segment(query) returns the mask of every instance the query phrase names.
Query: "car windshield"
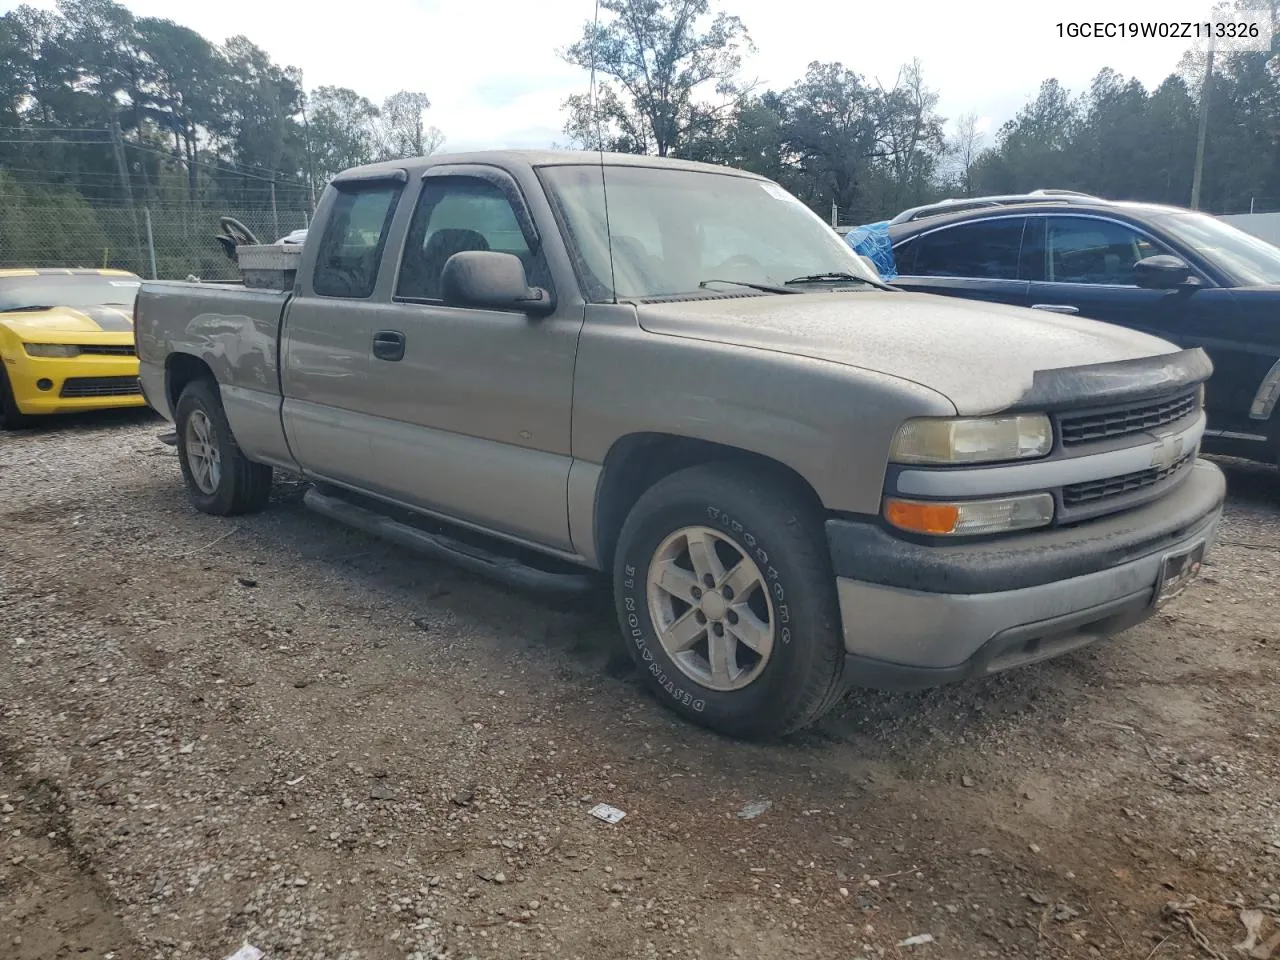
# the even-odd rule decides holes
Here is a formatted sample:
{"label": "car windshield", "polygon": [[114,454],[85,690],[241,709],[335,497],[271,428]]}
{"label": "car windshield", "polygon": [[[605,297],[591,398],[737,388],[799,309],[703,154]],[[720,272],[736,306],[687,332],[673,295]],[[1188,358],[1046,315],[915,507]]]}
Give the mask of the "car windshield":
{"label": "car windshield", "polygon": [[[589,299],[597,302],[695,294],[709,290],[747,292],[752,284],[784,294],[843,282],[884,285],[830,227],[793,196],[774,183],[736,175],[656,167],[606,165],[603,169],[599,164],[542,167],[540,173],[566,224],[567,240],[585,278]],[[783,290],[790,280],[798,285]]]}
{"label": "car windshield", "polygon": [[46,275],[0,277],[0,311],[11,311],[34,306],[83,308],[109,305],[132,309],[141,282],[139,278],[127,276],[44,274]]}
{"label": "car windshield", "polygon": [[1180,213],[1162,217],[1161,222],[1172,235],[1228,274],[1235,283],[1242,286],[1280,284],[1280,247],[1245,232],[1217,218],[1199,213]]}

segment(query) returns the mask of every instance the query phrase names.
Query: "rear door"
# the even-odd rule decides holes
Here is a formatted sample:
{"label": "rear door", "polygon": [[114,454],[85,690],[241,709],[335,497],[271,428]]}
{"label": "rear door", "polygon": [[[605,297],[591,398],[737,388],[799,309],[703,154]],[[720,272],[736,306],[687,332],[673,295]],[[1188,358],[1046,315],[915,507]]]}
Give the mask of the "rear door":
{"label": "rear door", "polygon": [[994,216],[941,227],[918,234],[895,247],[894,253],[899,276],[892,282],[903,289],[1016,305],[1024,304],[1029,283],[1019,274],[1019,262],[1026,216],[1011,214]]}
{"label": "rear door", "polygon": [[334,183],[318,215],[323,230],[314,238],[318,246],[309,266],[304,262],[299,291],[286,310],[282,343],[282,417],[291,452],[305,470],[339,482],[362,487],[369,478],[371,445],[365,425],[369,416],[376,415],[376,385],[371,378],[371,341],[381,315],[390,308],[385,290],[389,285],[381,266],[406,176]]}

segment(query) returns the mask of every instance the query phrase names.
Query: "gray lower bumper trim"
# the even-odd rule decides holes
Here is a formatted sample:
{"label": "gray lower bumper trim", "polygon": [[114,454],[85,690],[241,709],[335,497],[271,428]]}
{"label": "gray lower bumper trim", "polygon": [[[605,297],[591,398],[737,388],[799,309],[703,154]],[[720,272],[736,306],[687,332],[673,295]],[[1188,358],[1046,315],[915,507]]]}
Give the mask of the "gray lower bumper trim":
{"label": "gray lower bumper trim", "polygon": [[[1165,556],[1204,541],[1211,544],[1217,525],[1216,517],[1180,542],[1120,565],[1078,577],[1012,590],[991,593],[951,594],[916,591],[846,579],[837,579],[846,650],[850,655],[912,668],[964,670],[967,662],[996,637],[1014,635],[1022,642],[1075,633],[1084,643],[1126,628],[1146,616]],[[1134,619],[1116,620],[1112,606],[1140,605],[1144,610]],[[1034,646],[1025,648],[1018,663],[1035,654]]]}

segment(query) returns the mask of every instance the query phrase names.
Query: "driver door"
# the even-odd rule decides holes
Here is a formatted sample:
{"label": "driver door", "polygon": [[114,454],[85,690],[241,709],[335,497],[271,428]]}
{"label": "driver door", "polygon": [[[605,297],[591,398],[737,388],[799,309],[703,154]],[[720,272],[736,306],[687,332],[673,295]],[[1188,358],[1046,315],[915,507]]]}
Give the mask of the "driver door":
{"label": "driver door", "polygon": [[385,332],[402,346],[402,352],[371,355],[369,376],[378,384],[380,414],[369,441],[379,493],[419,508],[544,546],[570,550],[566,494],[571,463],[570,424],[574,363],[584,316],[583,304],[560,298],[554,314],[536,318],[515,310],[480,309],[447,305],[441,298],[440,275],[450,255],[467,249],[511,253],[523,261],[530,284],[554,291],[550,270],[518,186],[508,175],[488,166],[453,165],[430,169],[423,179],[401,256]]}

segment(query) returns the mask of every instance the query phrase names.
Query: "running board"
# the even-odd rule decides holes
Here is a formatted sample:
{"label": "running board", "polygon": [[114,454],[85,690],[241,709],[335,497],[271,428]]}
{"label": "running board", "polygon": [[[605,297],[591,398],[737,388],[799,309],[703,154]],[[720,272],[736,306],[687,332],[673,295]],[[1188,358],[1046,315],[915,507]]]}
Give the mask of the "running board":
{"label": "running board", "polygon": [[496,580],[516,588],[541,594],[571,595],[575,596],[598,590],[599,578],[589,573],[561,573],[546,571],[503,555],[401,522],[337,496],[321,492],[313,487],[305,493],[303,500],[307,507],[327,517],[434,558],[444,560],[488,578]]}

